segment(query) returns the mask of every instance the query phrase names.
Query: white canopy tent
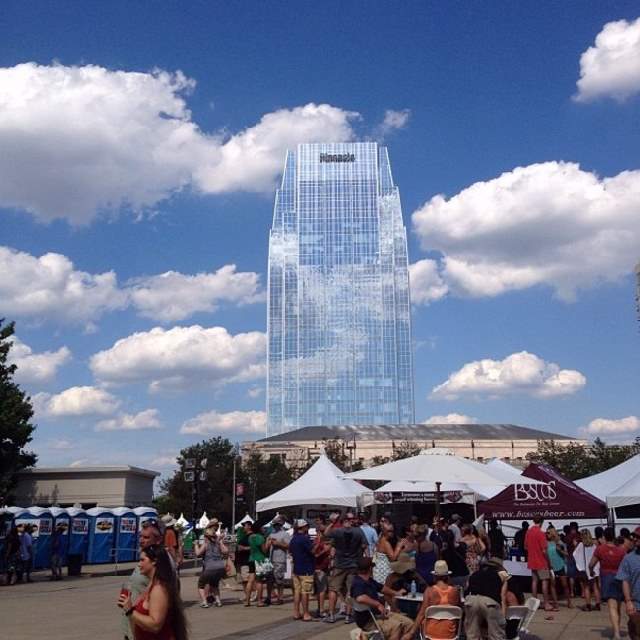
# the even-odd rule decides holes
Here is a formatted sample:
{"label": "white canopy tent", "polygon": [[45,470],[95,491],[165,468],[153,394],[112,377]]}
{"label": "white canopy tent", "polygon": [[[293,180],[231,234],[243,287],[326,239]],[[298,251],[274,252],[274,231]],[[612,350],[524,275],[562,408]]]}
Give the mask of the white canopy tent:
{"label": "white canopy tent", "polygon": [[574,481],[579,487],[606,502],[608,508],[613,508],[640,504],[640,453],[626,461],[610,469],[592,476]]}
{"label": "white canopy tent", "polygon": [[[522,476],[522,470],[516,468],[503,461],[498,458],[494,458],[485,465],[490,470],[493,475],[496,475],[504,480],[510,480],[509,484],[545,484],[538,481],[533,481],[532,479]],[[482,499],[490,499],[499,493],[504,489],[504,485],[497,485],[492,487],[486,486],[470,485],[474,492]]]}
{"label": "white canopy tent", "polygon": [[[418,455],[347,474],[345,477],[357,480],[374,480],[403,481],[413,483],[428,483],[434,487],[431,491],[436,491],[435,483],[441,483],[440,491],[450,483],[476,487],[479,492],[484,488],[500,487],[502,489],[516,482],[512,473],[457,456],[425,449]],[[519,481],[525,484],[545,484],[539,481],[528,478],[519,477]]]}
{"label": "white canopy tent", "polygon": [[257,502],[256,511],[258,512],[290,506],[297,506],[328,505],[355,508],[361,506],[366,506],[373,503],[373,492],[355,481],[344,477],[343,472],[326,457],[323,453],[314,464],[299,478],[283,489]]}

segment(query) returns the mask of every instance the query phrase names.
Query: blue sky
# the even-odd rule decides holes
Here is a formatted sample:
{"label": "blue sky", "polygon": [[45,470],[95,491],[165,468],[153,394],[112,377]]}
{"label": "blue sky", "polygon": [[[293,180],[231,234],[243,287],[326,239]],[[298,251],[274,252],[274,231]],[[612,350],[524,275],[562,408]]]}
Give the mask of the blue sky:
{"label": "blue sky", "polygon": [[273,200],[286,149],[304,141],[377,139],[387,144],[409,234],[418,421],[505,422],[616,442],[640,435],[638,322],[635,310],[633,267],[640,259],[640,13],[636,3],[470,3],[381,2],[269,3],[89,3],[5,2],[0,21],[0,314],[17,322],[19,379],[35,400],[38,427],[33,445],[44,465],[133,463],[167,472],[181,447],[218,433],[237,441],[259,437],[264,427],[264,347],[267,244]]}

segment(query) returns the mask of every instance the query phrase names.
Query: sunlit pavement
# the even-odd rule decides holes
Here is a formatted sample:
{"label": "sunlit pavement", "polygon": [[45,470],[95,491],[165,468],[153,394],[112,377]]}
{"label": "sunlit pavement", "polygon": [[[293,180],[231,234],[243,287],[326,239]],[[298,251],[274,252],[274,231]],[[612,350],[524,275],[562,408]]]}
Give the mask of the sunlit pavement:
{"label": "sunlit pavement", "polygon": [[[121,638],[120,611],[115,605],[123,577],[104,575],[93,577],[67,578],[59,582],[51,582],[41,573],[34,583],[0,587],[0,637],[15,640],[43,639],[52,640],[101,640]],[[222,590],[223,608],[199,608],[196,580],[197,570],[191,569],[183,573],[181,583],[192,640],[206,640],[223,637],[235,640],[291,640],[298,638],[321,636],[323,640],[347,640],[351,627],[339,621],[332,625],[319,622],[304,623],[292,620],[292,607],[289,597],[284,605],[259,608],[245,608],[239,600],[240,591],[235,588]],[[561,606],[559,612],[548,614],[539,611],[529,630],[543,640],[591,640],[611,637],[606,611],[586,612]]]}

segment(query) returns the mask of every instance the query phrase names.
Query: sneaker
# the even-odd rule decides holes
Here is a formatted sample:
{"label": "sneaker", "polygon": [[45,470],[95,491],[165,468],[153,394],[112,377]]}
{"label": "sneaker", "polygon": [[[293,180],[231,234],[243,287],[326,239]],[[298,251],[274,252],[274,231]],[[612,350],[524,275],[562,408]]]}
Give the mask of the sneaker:
{"label": "sneaker", "polygon": [[352,624],[353,622],[353,620],[351,616],[350,615],[346,615],[344,620],[344,624]]}
{"label": "sneaker", "polygon": [[215,600],[215,606],[218,607],[222,607],[222,603],[219,597],[218,596]]}
{"label": "sneaker", "polygon": [[211,605],[207,602],[202,602],[200,605],[201,608],[209,608]]}
{"label": "sneaker", "polygon": [[327,615],[323,620],[323,622],[332,624],[336,622],[336,618],[335,616],[331,614],[327,614]]}

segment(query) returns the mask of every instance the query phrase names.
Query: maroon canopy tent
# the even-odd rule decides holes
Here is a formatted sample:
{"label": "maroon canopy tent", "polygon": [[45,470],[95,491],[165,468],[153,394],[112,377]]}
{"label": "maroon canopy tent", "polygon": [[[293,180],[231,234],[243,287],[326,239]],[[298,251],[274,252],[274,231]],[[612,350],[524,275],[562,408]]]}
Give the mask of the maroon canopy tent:
{"label": "maroon canopy tent", "polygon": [[607,510],[604,502],[582,489],[559,473],[556,469],[548,465],[539,463],[531,463],[521,475],[548,483],[544,485],[511,485],[489,500],[478,504],[478,512],[487,516],[500,519],[527,520],[539,513],[546,519],[573,519],[606,517]]}

